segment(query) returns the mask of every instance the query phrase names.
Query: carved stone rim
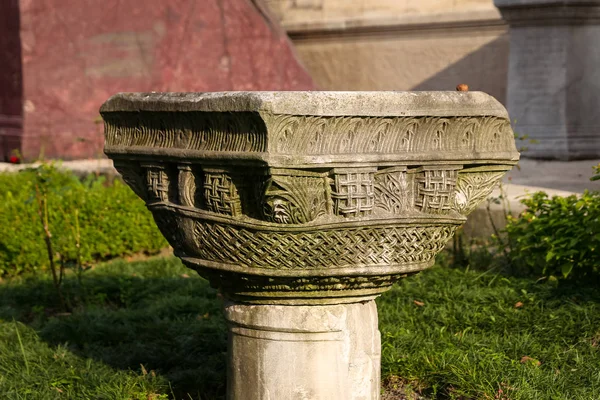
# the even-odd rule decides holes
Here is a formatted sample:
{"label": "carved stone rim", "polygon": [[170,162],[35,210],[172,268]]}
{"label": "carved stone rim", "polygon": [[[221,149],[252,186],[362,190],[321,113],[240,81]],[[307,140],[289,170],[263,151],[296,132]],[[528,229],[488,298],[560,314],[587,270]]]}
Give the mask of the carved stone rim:
{"label": "carved stone rim", "polygon": [[478,159],[470,159],[462,153],[439,153],[434,160],[429,152],[413,152],[409,154],[353,154],[330,156],[328,162],[324,162],[325,157],[318,155],[295,156],[292,160],[288,155],[271,154],[264,152],[260,153],[224,152],[163,148],[105,146],[104,151],[111,159],[136,160],[142,161],[158,157],[162,160],[172,160],[178,162],[194,163],[196,161],[208,164],[212,162],[217,165],[222,165],[223,160],[235,161],[237,165],[260,166],[268,166],[276,168],[303,168],[347,166],[357,167],[374,165],[383,167],[388,166],[395,166],[400,163],[407,166],[434,165],[464,165],[467,160],[471,164],[491,164],[512,166],[517,164],[519,160],[519,153],[494,151],[486,152],[477,152]]}
{"label": "carved stone rim", "polygon": [[435,259],[424,261],[382,265],[378,264],[355,264],[351,266],[316,269],[295,269],[291,270],[259,268],[220,262],[216,262],[176,253],[174,254],[189,265],[201,266],[204,268],[219,271],[223,271],[248,275],[275,278],[288,278],[337,277],[349,277],[354,276],[358,277],[379,276],[393,276],[417,272],[428,268],[434,265]]}
{"label": "carved stone rim", "polygon": [[442,216],[434,214],[393,215],[371,216],[364,218],[359,217],[345,220],[317,220],[310,223],[296,224],[282,224],[249,218],[240,219],[226,215],[189,207],[161,202],[154,202],[147,205],[151,211],[164,211],[173,212],[185,217],[226,224],[237,228],[264,231],[292,233],[297,232],[310,232],[326,230],[335,230],[343,228],[372,227],[406,227],[434,225],[461,225],[466,221],[466,217],[457,213]]}
{"label": "carved stone rim", "polygon": [[493,97],[483,92],[429,91],[325,91],[242,92],[178,93],[119,93],[108,99],[100,109],[100,113],[149,111],[176,112],[207,111],[214,112],[266,112],[274,114],[292,115],[337,116],[395,116],[399,117],[422,116],[493,116],[508,119],[508,114],[505,108]]}

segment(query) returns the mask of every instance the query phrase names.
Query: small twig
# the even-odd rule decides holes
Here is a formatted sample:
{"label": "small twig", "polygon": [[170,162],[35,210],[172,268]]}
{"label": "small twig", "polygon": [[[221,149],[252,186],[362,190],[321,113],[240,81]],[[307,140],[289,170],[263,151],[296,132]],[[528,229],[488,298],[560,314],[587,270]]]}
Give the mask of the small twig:
{"label": "small twig", "polygon": [[38,212],[44,233],[44,239],[46,246],[53,282],[59,298],[59,302],[62,310],[67,311],[61,289],[62,271],[60,278],[57,274],[56,267],[54,261],[54,254],[52,246],[52,235],[49,228],[49,224],[48,209],[46,193],[42,193],[37,183],[35,187],[36,192],[36,196],[38,203]]}
{"label": "small twig", "polygon": [[65,263],[64,258],[62,254],[59,254],[60,264],[59,273],[59,277],[58,284],[61,285],[63,280],[64,273],[65,267]]}
{"label": "small twig", "polygon": [[75,235],[77,254],[77,276],[79,285],[82,286],[82,276],[83,268],[81,258],[81,247],[80,238],[79,215],[79,210],[75,208]]}

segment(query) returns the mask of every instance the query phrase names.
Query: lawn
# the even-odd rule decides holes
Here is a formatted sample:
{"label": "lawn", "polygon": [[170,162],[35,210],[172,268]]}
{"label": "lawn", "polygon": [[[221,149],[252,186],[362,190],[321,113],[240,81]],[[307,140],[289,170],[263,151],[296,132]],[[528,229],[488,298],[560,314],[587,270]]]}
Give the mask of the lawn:
{"label": "lawn", "polygon": [[[225,388],[226,333],[218,293],[173,257],[134,262],[115,261],[99,265],[85,272],[80,286],[74,276],[66,276],[65,287],[73,312],[63,313],[58,309],[51,281],[47,276],[26,276],[0,282],[0,394],[7,399],[222,399]],[[382,371],[388,398],[469,399],[600,399],[600,290],[522,279],[491,273],[437,266],[426,272],[407,278],[378,300],[383,347]]]}

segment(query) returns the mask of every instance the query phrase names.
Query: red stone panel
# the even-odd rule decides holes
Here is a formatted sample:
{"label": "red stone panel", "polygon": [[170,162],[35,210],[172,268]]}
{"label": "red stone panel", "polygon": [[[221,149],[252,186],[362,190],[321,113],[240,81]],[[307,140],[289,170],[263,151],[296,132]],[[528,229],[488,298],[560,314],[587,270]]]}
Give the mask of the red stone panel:
{"label": "red stone panel", "polygon": [[20,0],[22,66],[24,125],[21,147],[26,158],[36,158],[41,152],[46,157],[72,158],[95,157],[101,154],[103,141],[102,126],[97,124],[98,108],[112,94],[125,91],[210,91],[233,90],[307,90],[315,88],[311,78],[297,60],[287,36],[262,14],[250,0],[155,0],[133,1],[111,0]]}

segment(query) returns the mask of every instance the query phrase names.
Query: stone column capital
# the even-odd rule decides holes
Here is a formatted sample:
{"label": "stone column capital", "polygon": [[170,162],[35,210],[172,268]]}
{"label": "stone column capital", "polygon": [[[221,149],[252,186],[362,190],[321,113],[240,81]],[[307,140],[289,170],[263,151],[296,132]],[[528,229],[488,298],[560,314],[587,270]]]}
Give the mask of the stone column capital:
{"label": "stone column capital", "polygon": [[519,159],[506,109],[492,97],[480,92],[227,92],[223,93],[156,93],[115,95],[102,106],[101,113],[105,123],[105,151],[127,184],[142,198],[178,257],[222,291],[227,300],[223,308],[229,329],[228,354],[228,400],[297,399],[330,400],[379,400],[381,344],[374,299],[402,277],[428,267],[472,210],[488,196],[498,181]]}
{"label": "stone column capital", "polygon": [[434,258],[473,209],[487,196],[501,176],[519,160],[505,107],[488,95],[478,92],[227,92],[223,93],[174,93],[118,94],[107,101],[100,110],[106,125],[105,151],[130,186],[147,204],[160,228],[180,258],[234,300],[262,304],[333,304],[369,300],[388,289],[399,277],[432,266]]}

